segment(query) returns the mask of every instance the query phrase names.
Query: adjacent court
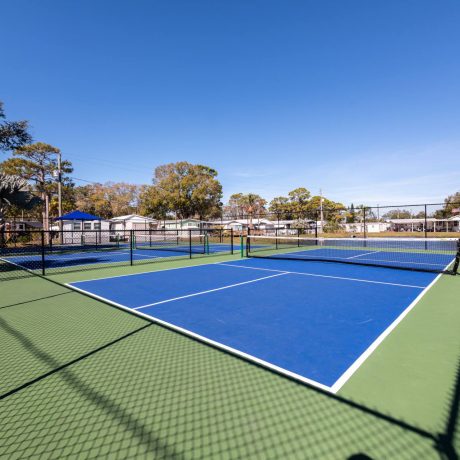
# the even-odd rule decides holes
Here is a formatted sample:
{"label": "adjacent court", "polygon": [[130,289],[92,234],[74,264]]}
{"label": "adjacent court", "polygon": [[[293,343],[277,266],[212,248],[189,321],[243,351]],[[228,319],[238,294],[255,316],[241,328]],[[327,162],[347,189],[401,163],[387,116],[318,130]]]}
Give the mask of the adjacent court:
{"label": "adjacent court", "polygon": [[71,287],[153,319],[175,329],[256,362],[264,366],[332,392],[337,392],[359,366],[406,315],[440,275],[416,271],[404,271],[385,268],[293,260],[268,259],[248,259],[70,283]]}

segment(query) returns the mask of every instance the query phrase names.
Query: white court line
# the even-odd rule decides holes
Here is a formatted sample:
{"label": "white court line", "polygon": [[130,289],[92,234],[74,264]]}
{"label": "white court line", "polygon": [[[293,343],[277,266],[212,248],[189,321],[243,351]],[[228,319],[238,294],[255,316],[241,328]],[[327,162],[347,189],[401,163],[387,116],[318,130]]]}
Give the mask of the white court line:
{"label": "white court line", "polygon": [[381,251],[371,251],[373,252],[368,252],[363,254],[359,254],[354,256],[348,257],[345,259],[351,259],[364,256],[367,255],[374,254],[379,252]]}
{"label": "white court line", "polygon": [[[375,340],[359,357],[339,378],[331,387],[332,392],[335,393],[340,390],[340,389],[358,369],[383,341],[399,324],[409,313],[434,284],[438,281],[442,274],[441,272],[431,283],[424,288],[424,289],[411,303]],[[445,267],[446,271],[450,264]]]}
{"label": "white court line", "polygon": [[[311,255],[311,251],[302,251],[296,251],[280,255],[287,255],[292,254],[296,255],[298,254],[307,253],[307,255],[303,257],[292,258],[292,260],[304,260],[319,259],[320,261],[326,259],[332,260],[332,259],[340,261],[341,260],[347,260],[351,258],[349,258],[334,256],[319,256]],[[444,263],[437,263],[417,262],[413,262],[402,260],[373,259],[360,259],[362,260],[374,262],[381,262],[417,265],[428,265],[436,267],[444,267]],[[396,267],[390,266],[383,266],[383,268],[394,268]],[[449,267],[455,259],[451,259],[453,260],[446,266]],[[271,259],[278,259],[275,254]],[[378,251],[376,252],[382,253],[382,251]],[[257,256],[254,257],[257,258]]]}
{"label": "white court line", "polygon": [[330,275],[323,275],[319,274],[279,270],[255,267],[249,267],[231,264],[225,263],[220,263],[220,265],[235,267],[245,269],[249,269],[266,271],[287,273],[291,274],[308,276],[315,277],[328,278],[342,280],[376,284],[390,285],[392,286],[413,288],[420,289],[424,289],[427,287],[425,286],[411,285],[395,283],[379,281],[368,280],[351,278],[347,277],[342,277]]}
{"label": "white court line", "polygon": [[[140,311],[130,308],[103,297],[97,295],[66,282],[66,284],[69,288],[110,304],[166,327],[196,339],[204,343],[214,346],[246,360],[250,362],[254,362],[268,369],[310,385],[332,393],[336,393],[371,354],[378,346],[414,307],[423,296],[435,283],[441,275],[440,273],[429,285],[421,289],[424,289],[417,297],[400,315],[365,351],[341,376],[331,387],[285,369],[246,353],[202,336],[193,332],[162,320],[153,316],[145,314]],[[266,269],[215,262],[210,264],[201,264],[204,265],[226,265],[239,268],[280,272],[276,270]],[[184,268],[193,268],[201,265],[193,265],[194,266],[172,268],[159,271],[166,271]],[[336,278],[324,275],[305,274],[308,276],[318,276],[332,278]],[[291,273],[289,272],[282,272],[273,276],[278,276]],[[370,282],[366,280],[360,280],[350,279],[356,281]],[[122,276],[131,276],[137,274],[121,275]],[[389,284],[381,282],[374,282],[380,284]],[[239,284],[247,284],[247,282]]]}
{"label": "white court line", "polygon": [[[332,392],[332,388],[296,373],[292,372],[256,357],[198,334],[155,317],[132,309],[124,305],[76,287],[71,284],[65,284],[71,289],[85,294],[97,300],[100,300],[148,320],[172,330],[193,338],[201,342],[225,351],[246,361],[251,363],[255,363],[270,370],[280,374],[321,389],[328,392]],[[205,264],[209,266],[214,264]]]}
{"label": "white court line", "polygon": [[148,307],[166,303],[186,298],[197,296],[234,287],[252,283],[267,279],[289,274],[288,272],[281,272],[274,275],[264,277],[238,283],[208,290],[177,297],[164,300],[156,302],[133,308],[133,310],[139,310]]}

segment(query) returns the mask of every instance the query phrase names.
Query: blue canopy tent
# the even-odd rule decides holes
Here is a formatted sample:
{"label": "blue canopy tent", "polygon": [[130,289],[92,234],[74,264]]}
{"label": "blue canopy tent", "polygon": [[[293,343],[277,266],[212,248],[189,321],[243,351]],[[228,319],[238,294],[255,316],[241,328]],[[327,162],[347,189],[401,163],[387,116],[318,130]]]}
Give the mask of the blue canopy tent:
{"label": "blue canopy tent", "polygon": [[[81,232],[80,236],[81,244],[83,244],[84,240],[84,221],[99,221],[103,220],[102,218],[94,215],[76,210],[69,213],[62,215],[54,220],[59,222],[68,221],[81,221]],[[64,241],[64,237],[62,227],[60,224],[60,243],[62,244]],[[99,237],[96,233],[95,243],[97,244],[99,238],[99,244],[101,241],[101,234],[99,228]],[[73,228],[70,240],[73,244],[74,242]]]}
{"label": "blue canopy tent", "polygon": [[88,213],[83,212],[76,210],[78,211],[73,211],[69,213],[65,214],[60,217],[56,218],[55,221],[65,221],[69,220],[72,221],[79,220],[83,222],[84,221],[98,221],[102,220],[102,218]]}

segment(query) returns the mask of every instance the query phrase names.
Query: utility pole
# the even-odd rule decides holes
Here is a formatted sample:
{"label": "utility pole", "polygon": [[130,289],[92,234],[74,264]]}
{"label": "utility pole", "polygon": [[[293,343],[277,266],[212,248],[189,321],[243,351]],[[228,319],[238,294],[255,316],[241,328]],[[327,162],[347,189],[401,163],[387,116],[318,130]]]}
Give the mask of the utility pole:
{"label": "utility pole", "polygon": [[[57,171],[55,171],[53,175],[57,179],[58,185],[58,217],[62,217],[62,157],[61,152],[56,153],[58,157],[58,159]],[[62,226],[63,225],[61,220],[59,220],[59,239],[61,244],[63,243]]]}

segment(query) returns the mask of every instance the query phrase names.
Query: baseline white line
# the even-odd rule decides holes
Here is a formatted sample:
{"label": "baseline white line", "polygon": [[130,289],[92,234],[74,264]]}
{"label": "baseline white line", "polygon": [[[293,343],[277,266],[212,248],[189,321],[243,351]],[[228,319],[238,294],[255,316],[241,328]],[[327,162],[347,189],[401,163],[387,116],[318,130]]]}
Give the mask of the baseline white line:
{"label": "baseline white line", "polygon": [[361,257],[367,255],[374,254],[379,252],[381,251],[371,251],[373,252],[368,252],[363,254],[359,254],[354,256],[348,257],[345,259],[351,259]]}
{"label": "baseline white line", "polygon": [[182,299],[196,296],[231,288],[260,281],[263,280],[280,276],[290,274],[287,272],[277,273],[277,274],[255,279],[221,287],[199,292],[177,297],[156,302],[144,305],[137,307],[133,307],[133,310],[138,310],[149,307],[170,302]]}
{"label": "baseline white line", "polygon": [[411,303],[374,341],[359,357],[341,376],[331,387],[333,393],[337,393],[340,389],[350,378],[383,341],[401,322],[413,309],[420,300],[437,281],[441,277],[442,273],[441,273],[435,277],[435,278]]}
{"label": "baseline white line", "polygon": [[208,338],[150,315],[148,315],[113,301],[76,287],[71,284],[66,284],[69,288],[87,295],[93,298],[117,307],[131,313],[160,325],[170,330],[178,332],[182,334],[193,338],[203,343],[225,351],[246,361],[251,363],[255,363],[263,367],[280,374],[321,389],[328,392],[333,392],[331,387],[320,383],[313,380],[280,367],[251,355]]}
{"label": "baseline white line", "polygon": [[272,269],[253,267],[248,267],[237,265],[230,264],[226,263],[219,263],[222,265],[240,268],[247,269],[259,270],[275,272],[281,272],[291,274],[307,276],[316,277],[335,279],[348,281],[352,281],[366,283],[388,285],[392,286],[403,287],[420,289],[424,289],[427,287],[425,286],[411,285],[379,281],[368,280],[351,278],[347,277],[342,277],[330,275],[325,275],[310,273],[287,271]]}

